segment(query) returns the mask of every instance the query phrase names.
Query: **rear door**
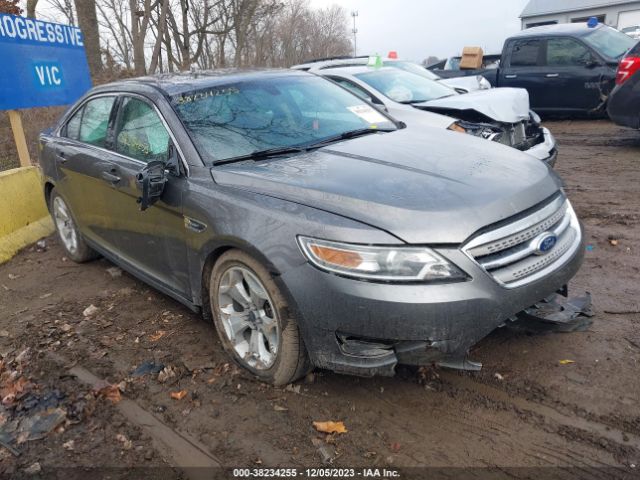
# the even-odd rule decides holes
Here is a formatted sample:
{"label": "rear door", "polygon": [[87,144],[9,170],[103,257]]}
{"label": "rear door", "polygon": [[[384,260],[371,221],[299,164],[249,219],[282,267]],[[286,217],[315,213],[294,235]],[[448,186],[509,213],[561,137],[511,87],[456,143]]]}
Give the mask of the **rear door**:
{"label": "rear door", "polygon": [[109,240],[111,224],[106,209],[111,183],[108,176],[114,167],[112,153],[108,150],[109,144],[108,131],[115,118],[116,95],[99,95],[89,99],[78,108],[62,128],[58,140],[53,148],[58,174],[57,191],[65,198],[82,233],[87,238],[108,248],[115,248]]}
{"label": "rear door", "polygon": [[597,108],[601,103],[600,81],[605,67],[602,61],[584,44],[580,40],[569,37],[556,37],[545,40],[544,72],[546,83],[546,87],[540,98],[540,108],[549,111],[555,110],[570,111],[589,111]]}
{"label": "rear door", "polygon": [[121,257],[138,271],[181,295],[189,291],[185,239],[186,233],[182,205],[182,193],[185,189],[186,171],[179,175],[170,175],[160,200],[142,213],[137,202],[140,194],[136,181],[137,174],[152,160],[167,161],[170,147],[174,142],[168,128],[154,104],[143,96],[122,96],[114,128],[113,150],[116,154],[116,170],[114,174],[119,178],[109,199],[109,213],[114,225]]}
{"label": "rear door", "polygon": [[543,64],[544,44],[542,40],[537,38],[525,38],[519,39],[511,40],[507,46],[506,51],[508,61],[500,68],[500,77],[499,86],[506,87],[525,88],[529,94],[531,107],[534,111],[540,109],[544,103],[545,90],[547,82],[545,68]]}

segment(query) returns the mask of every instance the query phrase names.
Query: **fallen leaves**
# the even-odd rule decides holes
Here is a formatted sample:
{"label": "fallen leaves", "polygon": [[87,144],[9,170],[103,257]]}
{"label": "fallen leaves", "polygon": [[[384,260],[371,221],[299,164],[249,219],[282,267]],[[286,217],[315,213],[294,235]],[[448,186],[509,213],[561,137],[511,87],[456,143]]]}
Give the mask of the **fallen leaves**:
{"label": "fallen leaves", "polygon": [[170,392],[170,397],[175,400],[182,400],[187,394],[188,393],[187,390],[180,390],[182,391]]}
{"label": "fallen leaves", "polygon": [[342,434],[347,432],[347,429],[342,421],[330,421],[318,422],[314,421],[313,425],[318,432],[331,434],[336,433]]}
{"label": "fallen leaves", "polygon": [[117,384],[111,384],[104,382],[94,387],[94,392],[97,397],[101,397],[107,399],[113,403],[117,403],[122,400],[121,393],[121,385]]}
{"label": "fallen leaves", "polygon": [[162,330],[159,330],[154,333],[150,335],[150,337],[151,341],[155,342],[159,340],[166,335],[166,331]]}
{"label": "fallen leaves", "polygon": [[562,359],[564,360],[559,360],[559,364],[562,365],[572,364],[576,362],[574,360],[566,359]]}
{"label": "fallen leaves", "polygon": [[16,400],[21,398],[26,392],[30,386],[30,382],[24,377],[17,377],[17,372],[4,372],[2,376],[2,387],[0,390],[0,395],[3,405],[8,406],[13,405]]}

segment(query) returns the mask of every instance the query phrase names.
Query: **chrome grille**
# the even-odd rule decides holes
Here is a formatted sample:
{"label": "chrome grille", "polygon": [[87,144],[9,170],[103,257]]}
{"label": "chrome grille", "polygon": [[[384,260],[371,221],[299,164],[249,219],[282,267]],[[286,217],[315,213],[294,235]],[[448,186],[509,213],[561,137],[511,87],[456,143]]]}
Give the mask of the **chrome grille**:
{"label": "chrome grille", "polygon": [[[581,234],[578,220],[568,200],[559,196],[547,205],[519,220],[479,235],[464,246],[463,250],[499,283],[509,288],[520,286],[540,278],[554,270],[576,251],[581,241]],[[556,239],[555,244],[547,251],[541,251],[538,244],[542,238],[551,236]]]}

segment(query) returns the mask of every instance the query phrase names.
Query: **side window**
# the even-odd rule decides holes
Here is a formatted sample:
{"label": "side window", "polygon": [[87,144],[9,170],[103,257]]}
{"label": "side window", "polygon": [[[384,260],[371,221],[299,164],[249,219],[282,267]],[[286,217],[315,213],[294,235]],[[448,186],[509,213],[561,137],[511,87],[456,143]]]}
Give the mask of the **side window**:
{"label": "side window", "polygon": [[541,41],[537,39],[522,39],[514,42],[512,51],[510,64],[512,67],[537,66],[541,47]]}
{"label": "side window", "polygon": [[[101,147],[105,147],[107,133],[111,111],[116,97],[100,97],[89,101],[85,105],[67,125],[67,134],[74,133],[75,123],[76,119],[81,113],[81,121],[79,121],[79,130],[77,138],[80,141]],[[70,126],[72,131],[69,131]]]}
{"label": "side window", "polygon": [[373,98],[367,91],[363,89],[359,86],[345,79],[336,77],[330,77],[337,83],[344,87],[351,92],[360,98],[368,101],[374,103],[380,103],[377,99]]}
{"label": "side window", "polygon": [[79,139],[80,128],[84,106],[79,109],[67,123],[64,131],[66,137],[75,140]]}
{"label": "side window", "polygon": [[547,45],[547,57],[546,61],[548,66],[583,66],[593,61],[593,57],[591,53],[585,46],[573,39],[569,38],[553,38],[548,40]]}
{"label": "side window", "polygon": [[123,103],[121,109],[115,143],[115,152],[145,162],[156,160],[168,161],[168,150],[170,137],[163,123],[153,107],[146,102],[136,98],[126,98]]}

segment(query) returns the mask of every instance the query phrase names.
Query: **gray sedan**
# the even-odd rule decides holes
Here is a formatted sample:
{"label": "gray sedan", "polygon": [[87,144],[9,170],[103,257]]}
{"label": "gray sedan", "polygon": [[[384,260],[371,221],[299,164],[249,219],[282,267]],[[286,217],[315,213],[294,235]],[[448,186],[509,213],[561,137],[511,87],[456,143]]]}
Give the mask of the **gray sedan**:
{"label": "gray sedan", "polygon": [[62,117],[55,127],[41,136],[41,164],[44,174],[44,193],[67,256],[80,263],[103,255],[126,270],[213,321],[225,349],[236,362],[264,381],[280,385],[295,380],[315,366],[358,375],[392,374],[397,363],[423,364],[431,361],[463,358],[470,346],[518,312],[557,291],[571,279],[582,263],[582,229],[557,177],[546,165],[520,152],[454,132],[435,130],[415,133],[333,83],[302,71],[214,74],[185,74],[123,81],[94,88]]}

